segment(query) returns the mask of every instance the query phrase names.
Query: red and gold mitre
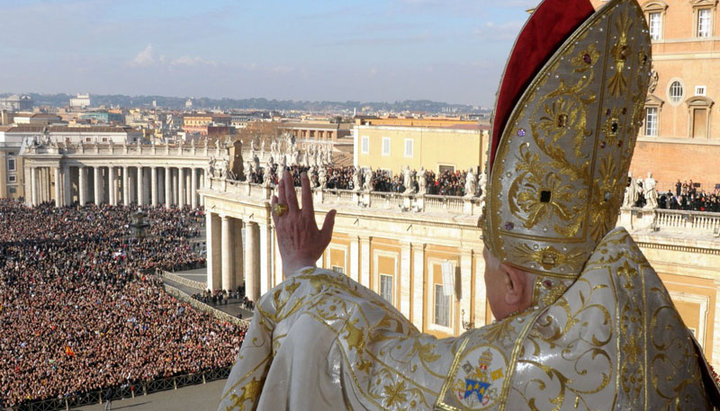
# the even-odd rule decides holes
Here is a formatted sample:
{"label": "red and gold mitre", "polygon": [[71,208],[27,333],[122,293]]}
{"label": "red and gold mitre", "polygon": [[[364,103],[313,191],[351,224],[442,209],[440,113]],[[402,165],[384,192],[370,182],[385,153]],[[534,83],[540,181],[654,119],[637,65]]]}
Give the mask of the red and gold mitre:
{"label": "red and gold mitre", "polygon": [[495,109],[489,157],[484,226],[484,241],[489,250],[502,261],[537,275],[533,302],[543,306],[552,302],[575,280],[598,243],[616,223],[638,130],[642,123],[651,64],[650,38],[643,13],[636,0],[612,0],[596,12],[588,0],[545,0],[534,12],[523,29],[513,49],[502,80]]}

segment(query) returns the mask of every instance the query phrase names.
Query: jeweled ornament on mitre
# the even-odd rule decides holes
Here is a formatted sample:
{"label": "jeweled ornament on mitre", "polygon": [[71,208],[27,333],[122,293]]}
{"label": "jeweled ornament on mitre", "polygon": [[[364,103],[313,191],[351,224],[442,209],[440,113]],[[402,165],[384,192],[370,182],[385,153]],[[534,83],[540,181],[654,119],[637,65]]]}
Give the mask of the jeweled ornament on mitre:
{"label": "jeweled ornament on mitre", "polygon": [[493,121],[483,236],[486,245],[500,260],[537,275],[533,302],[542,306],[551,303],[575,280],[598,242],[615,226],[638,130],[642,123],[651,65],[650,39],[642,10],[635,0],[612,0],[596,13],[588,0],[545,0],[533,13],[514,46],[500,88]]}

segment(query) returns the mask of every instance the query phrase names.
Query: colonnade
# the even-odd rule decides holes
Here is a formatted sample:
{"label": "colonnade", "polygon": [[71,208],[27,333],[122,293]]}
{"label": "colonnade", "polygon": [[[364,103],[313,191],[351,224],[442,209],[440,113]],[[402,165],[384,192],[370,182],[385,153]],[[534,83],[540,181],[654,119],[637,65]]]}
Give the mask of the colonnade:
{"label": "colonnade", "polygon": [[213,290],[223,289],[232,290],[244,284],[247,297],[253,301],[257,301],[262,293],[267,290],[267,284],[261,284],[261,277],[263,265],[267,268],[268,258],[267,248],[262,246],[262,234],[267,232],[266,227],[262,231],[259,223],[248,220],[243,220],[229,216],[206,211],[206,226],[207,280],[207,287]]}
{"label": "colonnade", "polygon": [[133,204],[159,206],[157,205],[184,207],[188,205],[194,208],[201,204],[202,200],[196,191],[206,186],[207,171],[202,167],[125,165],[88,165],[84,164],[43,166],[30,164],[28,168],[29,182],[28,204],[32,206],[53,200],[58,207],[70,205],[76,202],[83,205],[91,202],[95,204],[126,205]]}

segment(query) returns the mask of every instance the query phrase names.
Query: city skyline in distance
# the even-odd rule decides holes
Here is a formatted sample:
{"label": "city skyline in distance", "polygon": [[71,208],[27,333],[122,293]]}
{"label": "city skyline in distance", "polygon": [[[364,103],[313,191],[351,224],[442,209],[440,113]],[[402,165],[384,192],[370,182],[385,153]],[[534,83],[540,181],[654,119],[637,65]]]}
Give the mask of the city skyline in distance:
{"label": "city skyline in distance", "polygon": [[492,107],[498,82],[513,40],[528,17],[527,9],[537,5],[538,0],[511,0],[495,5],[488,1],[456,0],[403,0],[299,4],[283,1],[258,4],[216,0],[201,4],[187,1],[115,2],[108,0],[12,0],[4,5],[5,23],[0,30],[5,37],[22,39],[0,45],[0,51],[7,58],[0,80],[4,92],[45,94],[86,92],[98,94],[153,95],[242,99],[253,98],[305,101],[380,101],[427,100]]}

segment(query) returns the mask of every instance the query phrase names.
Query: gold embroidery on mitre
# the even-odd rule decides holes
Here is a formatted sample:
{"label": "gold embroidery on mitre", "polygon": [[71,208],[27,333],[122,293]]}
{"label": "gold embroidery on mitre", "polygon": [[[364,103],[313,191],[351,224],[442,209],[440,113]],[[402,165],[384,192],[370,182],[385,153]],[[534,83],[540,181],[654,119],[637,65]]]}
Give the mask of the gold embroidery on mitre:
{"label": "gold embroidery on mitre", "polygon": [[576,278],[595,246],[615,224],[622,199],[624,184],[642,117],[651,64],[650,41],[642,11],[635,0],[612,0],[572,34],[537,74],[516,104],[501,136],[489,176],[483,238],[490,251],[501,260],[537,275],[538,286],[547,278],[552,278],[559,288],[536,287],[536,302],[548,301],[567,285],[556,280]]}

